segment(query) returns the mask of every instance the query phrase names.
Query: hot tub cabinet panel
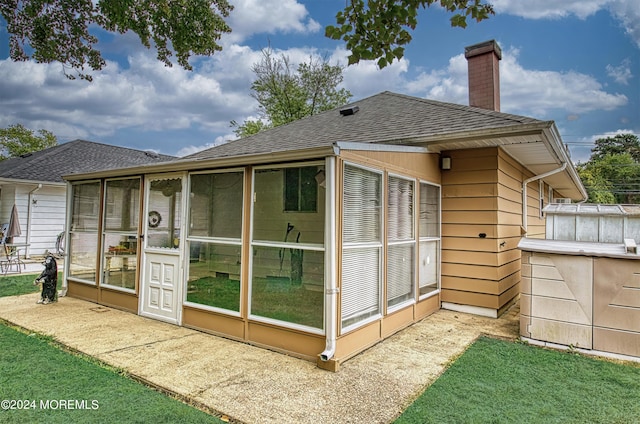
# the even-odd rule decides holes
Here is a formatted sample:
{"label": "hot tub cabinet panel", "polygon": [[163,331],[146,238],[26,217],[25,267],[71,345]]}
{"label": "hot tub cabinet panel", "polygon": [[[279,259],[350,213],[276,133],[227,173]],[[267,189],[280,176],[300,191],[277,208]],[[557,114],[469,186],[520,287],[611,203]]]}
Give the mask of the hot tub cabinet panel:
{"label": "hot tub cabinet panel", "polygon": [[606,258],[594,258],[594,349],[603,350],[635,356],[640,356],[640,262]]}
{"label": "hot tub cabinet panel", "polygon": [[592,270],[589,258],[525,252],[522,261],[528,268],[526,283],[522,285],[521,300],[521,311],[525,324],[523,336],[556,343],[591,349],[592,345],[591,327],[592,323],[592,290],[586,282],[592,280]]}
{"label": "hot tub cabinet panel", "polygon": [[632,356],[640,357],[640,256],[634,253],[626,253],[624,246],[612,244],[523,239],[521,243],[523,268],[523,282],[521,286],[521,336],[545,342]]}

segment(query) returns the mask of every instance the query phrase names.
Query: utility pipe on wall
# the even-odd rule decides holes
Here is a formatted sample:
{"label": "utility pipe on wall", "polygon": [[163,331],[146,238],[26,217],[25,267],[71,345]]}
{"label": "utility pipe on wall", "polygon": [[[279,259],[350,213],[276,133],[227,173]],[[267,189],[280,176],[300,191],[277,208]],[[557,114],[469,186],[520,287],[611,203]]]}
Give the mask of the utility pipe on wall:
{"label": "utility pipe on wall", "polygon": [[42,188],[42,184],[38,184],[35,188],[28,193],[28,198],[27,221],[26,242],[25,257],[30,259],[30,245],[32,217],[32,213],[33,201],[32,197],[36,192]]}
{"label": "utility pipe on wall", "polygon": [[545,173],[534,176],[523,181],[522,196],[522,226],[526,235],[528,223],[527,212],[527,186],[530,182],[544,178],[562,171],[567,167],[567,162],[562,162],[562,164],[559,168],[549,171]]}
{"label": "utility pipe on wall", "polygon": [[326,344],[325,349],[320,355],[321,361],[328,361],[334,356],[336,347],[337,331],[337,299],[339,292],[337,285],[336,230],[336,175],[336,157],[327,157],[325,164],[326,186],[325,241],[325,274],[326,278],[325,293],[325,326]]}

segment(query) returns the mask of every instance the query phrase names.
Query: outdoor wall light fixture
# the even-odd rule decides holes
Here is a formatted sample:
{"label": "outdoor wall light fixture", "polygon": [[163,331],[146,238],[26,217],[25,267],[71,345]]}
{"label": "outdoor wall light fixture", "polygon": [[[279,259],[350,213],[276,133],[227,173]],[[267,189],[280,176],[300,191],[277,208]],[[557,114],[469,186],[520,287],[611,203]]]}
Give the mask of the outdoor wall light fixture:
{"label": "outdoor wall light fixture", "polygon": [[451,168],[451,157],[449,157],[443,156],[441,159],[441,169],[444,170],[450,170]]}

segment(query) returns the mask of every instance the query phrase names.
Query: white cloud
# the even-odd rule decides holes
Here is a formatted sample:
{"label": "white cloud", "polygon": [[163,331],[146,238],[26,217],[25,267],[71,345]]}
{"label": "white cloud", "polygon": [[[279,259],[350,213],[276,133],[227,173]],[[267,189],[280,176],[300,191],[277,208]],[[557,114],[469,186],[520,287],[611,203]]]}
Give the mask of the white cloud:
{"label": "white cloud", "polygon": [[[199,58],[194,63],[194,72],[187,71],[178,66],[167,68],[153,56],[154,51],[138,50],[127,58],[122,67],[111,61],[102,71],[93,73],[94,79],[91,83],[79,80],[71,81],[64,77],[61,65],[0,60],[0,128],[20,122],[32,130],[44,128],[53,132],[62,141],[80,138],[97,141],[119,134],[140,134],[158,150],[163,153],[186,155],[211,145],[235,138],[230,125],[231,120],[241,121],[255,116],[258,104],[250,95],[250,88],[254,75],[250,68],[263,56],[260,51],[234,44],[208,58]],[[315,49],[294,48],[276,52],[287,55],[294,66],[320,54]],[[119,135],[117,142],[126,145],[132,145],[137,139],[126,139]]]}
{"label": "white cloud", "polygon": [[238,43],[255,34],[282,32],[287,33],[301,33],[316,32],[320,30],[321,25],[310,17],[306,7],[295,0],[231,0],[230,3],[234,5],[234,9],[231,13],[227,22],[232,29],[232,34],[224,36],[227,42]]}
{"label": "white cloud", "polygon": [[629,81],[633,76],[631,72],[631,63],[629,59],[627,59],[622,62],[620,66],[616,66],[608,65],[606,67],[607,75],[614,79],[618,84],[628,85]]}
{"label": "white cloud", "polygon": [[626,32],[640,49],[640,5],[637,0],[613,0],[610,5],[610,10],[615,17],[620,20]]}
{"label": "white cloud", "polygon": [[607,10],[619,21],[632,40],[640,47],[640,9],[638,0],[565,0],[561,1],[553,0],[492,0],[496,13],[516,15],[528,19],[556,19],[563,18],[573,15],[581,19],[585,19],[601,10]]}
{"label": "white cloud", "polygon": [[[95,73],[93,82],[69,81],[63,76],[61,65],[0,60],[0,128],[19,122],[32,129],[47,128],[64,141],[76,138],[95,140],[132,130],[157,135],[157,149],[164,153],[185,155],[236,137],[228,124],[232,120],[241,121],[255,115],[258,106],[248,93],[254,76],[250,67],[262,58],[259,50],[230,41],[247,39],[255,34],[280,32],[299,33],[317,32],[320,26],[309,15],[305,6],[293,0],[234,0],[236,8],[229,21],[235,33],[225,40],[224,49],[211,57],[193,58],[194,72],[185,71],[178,65],[168,69],[154,57],[155,51],[142,48],[127,35],[104,47],[116,53],[129,52],[128,60],[120,64],[111,61],[103,71]],[[575,72],[559,72],[525,68],[518,62],[518,50],[503,51],[501,70],[502,111],[545,119],[558,110],[565,116],[600,110],[612,110],[629,102],[624,95],[609,92],[592,76]],[[345,68],[343,85],[358,99],[386,90],[467,105],[467,64],[462,54],[451,58],[446,67],[416,73],[407,57],[381,70],[371,61]],[[630,29],[638,20],[637,0],[588,0],[559,2],[532,0],[528,2],[495,0],[497,12],[516,14],[530,18],[574,15],[584,17],[607,6]],[[276,52],[286,54],[295,65],[321,53],[315,48],[291,48]],[[607,68],[609,75],[621,84],[629,81],[632,76],[627,62]],[[348,52],[341,45],[331,53],[330,62],[346,65]],[[182,131],[180,138],[187,141],[180,145],[166,139]],[[129,145],[130,140],[122,139],[117,141]]]}
{"label": "white cloud", "polygon": [[[402,91],[403,77],[409,69],[409,62],[405,57],[380,70],[374,61],[361,61],[360,63],[348,66],[344,70],[343,74],[344,78],[343,84],[353,95],[354,100],[360,99],[383,91]],[[342,47],[338,47],[333,52],[330,59],[331,63],[341,63],[344,67],[348,62],[348,58],[349,52]]]}
{"label": "white cloud", "polygon": [[535,116],[547,116],[551,110],[563,109],[570,113],[584,113],[597,110],[611,110],[624,105],[629,101],[624,94],[612,94],[605,91],[600,83],[592,76],[572,71],[564,72],[525,69],[517,61],[518,51],[513,49],[504,54],[501,66],[501,90],[503,110],[524,111],[530,111]]}
{"label": "white cloud", "polygon": [[[100,141],[120,130],[148,131],[159,136],[154,148],[164,153],[177,152],[181,156],[236,138],[229,125],[230,120],[242,121],[255,116],[257,105],[248,93],[253,76],[251,65],[260,59],[261,53],[245,46],[232,45],[210,58],[199,59],[196,72],[186,71],[179,67],[167,68],[148,52],[139,52],[128,58],[128,67],[123,68],[114,62],[95,75],[92,83],[66,80],[59,64],[38,64],[31,62],[0,61],[0,92],[4,93],[0,107],[0,128],[19,122],[32,129],[47,128],[64,141],[76,138]],[[518,61],[518,49],[505,49],[501,63],[502,111],[545,119],[558,109],[565,115],[576,115],[596,110],[611,110],[626,104],[628,100],[624,95],[610,93],[592,76],[574,72],[557,72],[524,68]],[[349,89],[357,99],[387,90],[467,105],[467,62],[461,54],[451,58],[446,68],[427,71],[410,76],[410,61],[404,58],[380,71],[372,61],[345,68],[343,86]],[[316,50],[296,48],[277,52],[288,55],[294,65],[308,60],[310,56],[319,54]],[[176,141],[167,141],[171,133],[180,130],[199,132],[199,138],[181,135],[184,145],[176,146]],[[328,60],[333,63],[346,63],[347,51],[338,47]],[[201,140],[203,135],[210,134],[210,139]],[[121,143],[130,144],[131,140],[122,139]]]}
{"label": "white cloud", "polygon": [[[178,66],[167,68],[149,53],[138,53],[128,58],[128,68],[124,69],[110,62],[103,71],[94,73],[94,82],[65,79],[60,64],[37,64],[31,61],[25,62],[0,61],[0,90],[3,94],[0,104],[0,125],[5,126],[20,122],[32,129],[44,128],[53,132],[63,141],[78,138],[86,138],[96,141],[112,135],[118,130],[131,129],[160,133],[174,130],[195,129],[213,134],[229,132],[229,122],[240,114],[253,112],[254,102],[248,92],[251,81],[250,62],[259,54],[239,48],[218,53],[214,58],[202,59],[199,64],[201,68],[198,72],[189,72]],[[176,151],[175,146],[159,146],[161,152]]]}
{"label": "white cloud", "polygon": [[223,136],[216,137],[216,138],[213,142],[198,146],[190,145],[185,146],[179,149],[175,156],[182,157],[196,153],[225,143],[236,138],[235,134],[230,134]]}
{"label": "white cloud", "polygon": [[560,2],[556,0],[530,0],[526,1],[518,0],[493,0],[492,3],[497,13],[505,13],[532,19],[553,19],[562,18],[575,14],[578,18],[583,19],[595,13],[606,6],[612,0],[564,0]]}
{"label": "white cloud", "polygon": [[[576,72],[562,72],[526,69],[518,63],[518,49],[503,50],[503,58],[500,64],[501,110],[505,112],[525,115],[543,119],[549,116],[552,111],[561,110],[574,114],[598,110],[611,110],[626,104],[629,100],[622,94],[612,94],[605,91],[602,86],[594,77]],[[448,68],[420,74],[415,79],[406,82],[405,87],[409,94],[427,97],[431,99],[461,104],[468,104],[467,61],[462,53],[450,59]]]}
{"label": "white cloud", "polygon": [[406,83],[406,88],[412,93],[416,93],[430,99],[460,104],[468,104],[468,93],[467,62],[463,55],[458,55],[451,58],[446,69],[437,70],[433,70],[428,73],[422,72],[415,81]]}

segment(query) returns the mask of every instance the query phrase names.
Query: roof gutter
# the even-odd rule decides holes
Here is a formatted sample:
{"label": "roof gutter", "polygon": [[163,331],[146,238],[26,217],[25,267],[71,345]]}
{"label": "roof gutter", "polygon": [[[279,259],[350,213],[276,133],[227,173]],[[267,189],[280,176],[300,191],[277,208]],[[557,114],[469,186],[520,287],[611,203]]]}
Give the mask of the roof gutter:
{"label": "roof gutter", "polygon": [[[465,142],[470,140],[474,140],[499,137],[503,138],[524,135],[538,134],[549,127],[552,121],[540,121],[533,123],[517,123],[510,126],[484,128],[486,129],[466,130],[433,134],[426,136],[418,136],[409,138],[395,139],[394,143],[418,143],[423,145],[430,149],[434,146],[447,141],[447,150],[454,150],[456,142]],[[492,143],[486,146],[500,145]],[[451,147],[453,143],[453,149]]]}
{"label": "roof gutter", "polygon": [[93,172],[64,175],[62,178],[68,181],[74,181],[135,175],[155,173],[198,170],[203,169],[222,168],[263,164],[286,161],[293,161],[330,156],[335,154],[333,146],[321,146],[323,147],[310,148],[291,151],[275,152],[269,152],[247,155],[199,159],[193,158],[185,159],[121,168],[109,169]]}
{"label": "roof gutter", "polygon": [[561,167],[559,167],[538,175],[529,178],[523,181],[522,186],[522,228],[525,235],[528,230],[527,199],[527,186],[530,182],[543,179],[560,172],[567,170],[570,177],[573,181],[582,196],[582,202],[589,198],[583,185],[574,167],[569,165],[570,159],[560,140],[561,140],[554,122],[550,120],[550,125],[543,130],[545,137],[545,144],[556,157]]}
{"label": "roof gutter", "polygon": [[62,187],[66,187],[66,182],[63,181],[59,182],[45,181],[31,180],[15,178],[0,178],[0,185],[5,184],[33,184],[37,185],[39,184],[43,186]]}
{"label": "roof gutter", "polygon": [[527,204],[527,186],[530,182],[542,179],[554,174],[564,171],[567,166],[567,162],[563,162],[560,167],[544,173],[534,176],[523,181],[522,186],[522,226],[524,234],[526,234],[528,227]]}
{"label": "roof gutter", "polygon": [[[563,145],[560,141],[561,139],[555,124],[552,120],[552,125],[547,128],[544,132],[551,148],[558,159],[560,163],[572,163]],[[574,166],[568,166],[567,173],[575,184],[582,197],[578,202],[583,202],[588,199],[588,195]]]}

